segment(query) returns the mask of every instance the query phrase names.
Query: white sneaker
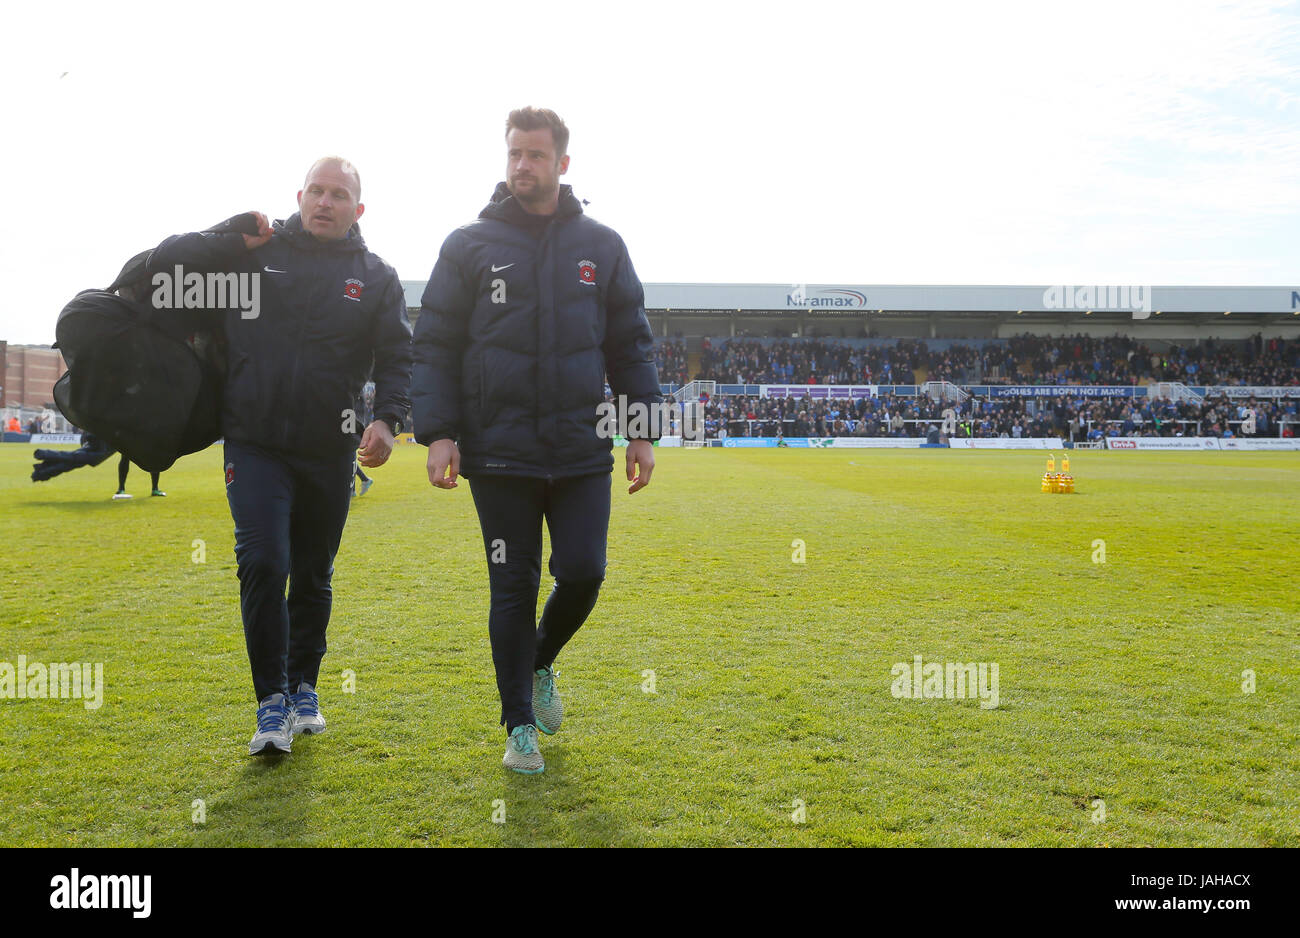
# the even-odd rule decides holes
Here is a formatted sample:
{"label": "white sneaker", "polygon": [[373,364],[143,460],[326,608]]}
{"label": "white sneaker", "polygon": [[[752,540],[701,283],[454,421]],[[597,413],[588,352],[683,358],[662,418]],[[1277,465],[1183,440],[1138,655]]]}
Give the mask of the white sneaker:
{"label": "white sneaker", "polygon": [[124,491],[119,491],[112,496],[112,500],[124,500],[131,499],[132,495]]}
{"label": "white sneaker", "polygon": [[249,743],[249,755],[287,753],[291,752],[293,714],[289,699],[284,694],[276,693],[269,696],[260,702],[257,717],[258,731]]}
{"label": "white sneaker", "polygon": [[325,719],[319,710],[318,696],[313,687],[303,681],[295,693],[289,696],[289,705],[292,709],[292,735],[305,734],[309,735],[323,733],[326,727]]}

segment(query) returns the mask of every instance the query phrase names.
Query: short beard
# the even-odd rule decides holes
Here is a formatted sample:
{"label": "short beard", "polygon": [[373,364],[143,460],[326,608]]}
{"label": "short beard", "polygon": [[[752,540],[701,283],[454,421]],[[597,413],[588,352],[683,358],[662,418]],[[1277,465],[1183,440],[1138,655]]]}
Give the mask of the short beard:
{"label": "short beard", "polygon": [[558,182],[551,187],[544,189],[537,187],[529,194],[520,194],[511,182],[508,186],[513,196],[521,203],[533,206],[546,205],[556,197],[559,187]]}

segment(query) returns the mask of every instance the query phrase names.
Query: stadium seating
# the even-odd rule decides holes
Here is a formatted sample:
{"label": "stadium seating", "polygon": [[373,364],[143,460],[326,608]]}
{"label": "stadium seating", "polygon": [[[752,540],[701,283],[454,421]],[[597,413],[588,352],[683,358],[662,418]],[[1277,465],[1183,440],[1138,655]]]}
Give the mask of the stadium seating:
{"label": "stadium seating", "polygon": [[[1197,385],[1242,384],[1256,386],[1300,385],[1300,342],[1256,338],[1231,342],[1208,340],[1155,350],[1133,338],[1047,337],[1026,335],[1008,339],[926,341],[913,339],[882,340],[762,339],[718,339],[704,344],[700,373],[689,377],[742,384],[781,383],[816,384],[916,384],[926,380],[945,380],[960,384],[1064,384],[1137,385],[1155,382],[1178,382]],[[662,340],[659,360],[673,368],[673,377],[660,379],[675,386],[685,355],[681,341]]]}

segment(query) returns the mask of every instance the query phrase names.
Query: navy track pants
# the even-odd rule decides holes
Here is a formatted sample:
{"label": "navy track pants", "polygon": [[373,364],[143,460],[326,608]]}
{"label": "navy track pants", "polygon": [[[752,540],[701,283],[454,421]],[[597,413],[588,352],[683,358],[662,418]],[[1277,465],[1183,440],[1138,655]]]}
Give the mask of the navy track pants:
{"label": "navy track pants", "polygon": [[[517,726],[535,722],[532,707],[532,677],[535,669],[551,666],[559,652],[583,624],[594,607],[605,573],[611,490],[611,473],[552,480],[475,473],[469,481],[483,536],[491,591],[489,633],[502,708],[501,719],[509,732]],[[555,581],[539,623],[535,624],[540,578],[543,518],[551,536],[551,555],[547,567]]]}
{"label": "navy track pants", "polygon": [[326,651],[326,630],[331,613],[333,565],[350,505],[354,468],[354,454],[323,458],[268,451],[244,442],[225,442],[226,492],[235,527],[235,544],[243,625],[256,696],[259,701],[271,694],[295,692],[301,682],[316,686],[321,661]]}

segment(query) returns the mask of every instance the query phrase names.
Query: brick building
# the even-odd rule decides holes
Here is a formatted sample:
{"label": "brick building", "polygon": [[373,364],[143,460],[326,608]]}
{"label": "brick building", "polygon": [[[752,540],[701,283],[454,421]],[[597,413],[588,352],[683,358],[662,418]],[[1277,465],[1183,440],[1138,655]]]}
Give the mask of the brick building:
{"label": "brick building", "polygon": [[53,404],[52,385],[68,370],[60,351],[46,346],[12,345],[0,340],[0,408],[39,411]]}

